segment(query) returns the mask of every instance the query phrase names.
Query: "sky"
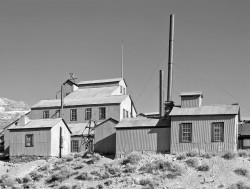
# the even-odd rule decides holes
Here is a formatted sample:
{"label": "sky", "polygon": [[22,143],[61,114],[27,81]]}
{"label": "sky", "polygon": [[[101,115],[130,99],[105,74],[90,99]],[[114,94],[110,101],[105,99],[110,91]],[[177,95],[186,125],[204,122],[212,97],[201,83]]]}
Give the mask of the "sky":
{"label": "sky", "polygon": [[168,46],[169,34],[169,14],[175,14],[173,72],[173,100],[176,105],[180,104],[179,93],[190,91],[203,91],[203,105],[216,104],[226,104],[239,103],[242,117],[250,117],[250,87],[249,83],[250,79],[250,1],[246,0],[128,0],[0,0],[0,97],[5,97],[14,100],[21,100],[31,106],[43,99],[53,99],[63,82],[69,78],[69,73],[74,73],[78,82],[86,80],[117,78],[121,77],[121,41],[124,41],[124,77],[128,86],[128,92],[132,97],[138,112],[156,112],[159,108],[159,69],[165,70],[165,90],[167,81]]}

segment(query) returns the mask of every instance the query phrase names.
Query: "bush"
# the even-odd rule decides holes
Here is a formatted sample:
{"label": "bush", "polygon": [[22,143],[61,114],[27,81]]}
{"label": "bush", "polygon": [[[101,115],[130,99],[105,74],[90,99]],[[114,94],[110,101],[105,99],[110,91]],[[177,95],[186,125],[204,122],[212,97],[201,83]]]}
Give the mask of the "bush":
{"label": "bush", "polygon": [[97,189],[103,189],[104,188],[102,184],[98,184],[97,187]]}
{"label": "bush", "polygon": [[185,163],[190,167],[194,167],[195,168],[199,166],[200,162],[198,158],[191,158],[185,161]]}
{"label": "bush", "polygon": [[4,186],[8,186],[13,188],[16,183],[15,179],[6,174],[5,174],[1,176],[1,180]]}
{"label": "bush", "polygon": [[32,179],[30,175],[26,175],[28,176],[23,177],[22,181],[24,182],[22,183],[27,183],[31,181],[32,181]]}
{"label": "bush", "polygon": [[83,172],[76,177],[75,178],[75,179],[82,180],[93,180],[93,177],[91,176],[86,172]]}
{"label": "bush", "polygon": [[172,172],[179,176],[183,175],[186,171],[186,168],[183,166],[179,164],[174,164],[171,170]]}
{"label": "bush", "polygon": [[238,156],[241,157],[248,157],[249,154],[248,151],[244,150],[238,150]]}
{"label": "bush", "polygon": [[243,168],[238,168],[233,171],[238,175],[245,176],[247,177],[249,175],[249,171],[247,169]]}
{"label": "bush", "polygon": [[130,153],[123,161],[122,164],[128,164],[128,163],[132,164],[136,164],[142,159],[142,155],[140,153],[136,152],[134,152]]}
{"label": "bush", "polygon": [[49,171],[50,169],[50,164],[45,164],[45,165],[39,168],[38,171]]}
{"label": "bush", "polygon": [[62,167],[61,171],[60,171],[57,173],[52,174],[49,178],[46,179],[46,182],[49,183],[56,181],[60,181],[60,182],[65,180],[71,176],[72,174],[72,172],[70,168],[66,167]]}
{"label": "bush", "polygon": [[112,184],[112,180],[106,180],[108,181],[104,182],[104,185],[107,186],[111,185]]}
{"label": "bush", "polygon": [[78,164],[74,166],[73,169],[76,170],[80,169],[84,167],[84,165],[80,164]]}
{"label": "bush", "polygon": [[237,154],[236,153],[232,151],[229,151],[225,153],[220,157],[223,157],[225,159],[230,160],[235,158]]}
{"label": "bush", "polygon": [[186,153],[180,153],[182,154],[178,154],[176,157],[177,160],[181,160],[186,159]]}
{"label": "bush", "polygon": [[112,164],[105,164],[104,166],[106,171],[110,174],[114,176],[120,176],[121,175],[120,168],[119,167]]}
{"label": "bush", "polygon": [[186,153],[187,156],[190,157],[194,157],[199,155],[199,150],[198,149],[195,149],[191,150],[191,151]]}
{"label": "bush", "polygon": [[140,180],[139,183],[140,185],[145,186],[149,186],[150,188],[154,188],[155,184],[155,182],[150,178],[145,178],[144,180],[144,178]]}
{"label": "bush", "polygon": [[70,185],[68,184],[64,184],[60,186],[59,185],[59,189],[71,189]]}
{"label": "bush", "polygon": [[241,181],[240,182],[236,182],[238,183],[232,185],[227,188],[229,189],[250,189],[250,187],[249,183],[245,183]]}
{"label": "bush", "polygon": [[29,172],[31,173],[29,174],[34,181],[39,181],[42,177],[43,179],[43,174],[38,173],[35,171],[31,171],[33,172]]}
{"label": "bush", "polygon": [[134,173],[136,169],[136,166],[135,166],[131,164],[127,164],[123,169],[122,171],[125,173]]}
{"label": "bush", "polygon": [[200,157],[207,158],[211,158],[213,156],[209,153],[204,151],[205,150],[200,150]]}
{"label": "bush", "polygon": [[197,170],[200,171],[209,171],[210,170],[210,166],[206,163],[203,164],[197,167]]}
{"label": "bush", "polygon": [[97,171],[94,171],[90,172],[90,174],[96,176],[100,177],[101,175],[101,173]]}
{"label": "bush", "polygon": [[101,159],[101,158],[100,154],[95,153],[93,154],[87,154],[87,157],[91,159],[85,160],[85,163],[89,164],[93,164]]}
{"label": "bush", "polygon": [[65,156],[61,158],[62,160],[62,162],[69,162],[73,160],[75,158],[72,156]]}
{"label": "bush", "polygon": [[147,163],[140,168],[139,171],[142,171],[148,173],[152,173],[159,170],[160,171],[172,170],[173,166],[173,163],[169,161],[162,160],[159,160],[155,161],[151,163]]}

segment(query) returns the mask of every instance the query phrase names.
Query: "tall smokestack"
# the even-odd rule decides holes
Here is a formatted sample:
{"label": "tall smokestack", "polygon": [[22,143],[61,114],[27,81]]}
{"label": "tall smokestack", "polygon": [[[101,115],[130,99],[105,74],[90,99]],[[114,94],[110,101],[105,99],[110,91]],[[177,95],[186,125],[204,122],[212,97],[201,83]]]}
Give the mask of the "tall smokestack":
{"label": "tall smokestack", "polygon": [[159,75],[159,116],[162,117],[164,116],[164,71],[162,70],[160,70]]}
{"label": "tall smokestack", "polygon": [[63,107],[64,93],[64,87],[65,86],[61,85],[61,110],[60,117],[63,118]]}
{"label": "tall smokestack", "polygon": [[171,14],[170,17],[170,21],[169,38],[169,48],[168,65],[168,78],[167,99],[168,102],[172,101],[172,82],[173,66],[172,68],[173,60],[173,48],[174,32],[174,15]]}

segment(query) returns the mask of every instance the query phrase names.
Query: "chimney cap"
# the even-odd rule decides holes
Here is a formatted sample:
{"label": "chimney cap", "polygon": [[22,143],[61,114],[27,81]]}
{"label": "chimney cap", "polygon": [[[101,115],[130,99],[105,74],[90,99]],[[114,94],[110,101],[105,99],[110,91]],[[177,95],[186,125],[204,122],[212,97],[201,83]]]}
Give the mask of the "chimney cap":
{"label": "chimney cap", "polygon": [[180,94],[181,98],[183,96],[199,96],[203,97],[203,95],[202,91],[192,91],[190,92],[181,92]]}

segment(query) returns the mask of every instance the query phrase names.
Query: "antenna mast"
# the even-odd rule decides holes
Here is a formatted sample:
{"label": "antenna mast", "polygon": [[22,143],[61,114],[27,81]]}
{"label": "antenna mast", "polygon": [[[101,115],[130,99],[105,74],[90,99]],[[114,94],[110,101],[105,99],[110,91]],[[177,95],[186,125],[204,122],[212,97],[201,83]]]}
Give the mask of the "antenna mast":
{"label": "antenna mast", "polygon": [[124,41],[122,41],[122,51],[121,64],[121,76],[123,79],[123,47]]}

